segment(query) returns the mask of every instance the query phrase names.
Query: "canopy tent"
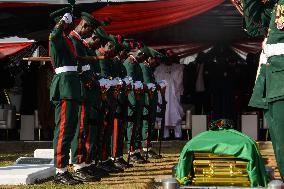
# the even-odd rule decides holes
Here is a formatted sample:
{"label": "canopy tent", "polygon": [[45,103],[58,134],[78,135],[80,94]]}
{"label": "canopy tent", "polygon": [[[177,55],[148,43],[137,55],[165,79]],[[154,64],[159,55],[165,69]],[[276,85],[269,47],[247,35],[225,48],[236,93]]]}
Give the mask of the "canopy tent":
{"label": "canopy tent", "polygon": [[[112,2],[101,1],[97,3],[93,0],[76,0],[75,13],[82,11],[90,12],[100,19],[108,16],[112,17],[113,23],[105,29],[113,34],[118,33],[126,35],[126,37],[133,38],[157,49],[171,48],[184,62],[192,61],[191,56],[196,57],[197,53],[210,50],[212,46],[221,41],[237,51],[242,55],[246,55],[249,52],[257,52],[260,48],[261,40],[250,39],[242,29],[242,18],[230,1],[220,0],[158,0],[154,1],[148,0],[140,0],[144,2],[121,0],[116,0]],[[48,35],[55,23],[49,18],[49,14],[54,11],[65,6],[68,0],[33,0],[25,1],[15,0],[10,2],[4,1],[0,1],[0,38],[11,36],[25,37],[37,41],[43,42],[47,48]],[[34,44],[18,51],[18,53],[7,54],[10,60],[21,60],[22,55],[26,52],[31,53],[36,44]],[[44,116],[42,123],[47,123],[51,120],[49,116],[54,115],[47,112],[46,108],[39,112],[39,115]],[[43,81],[50,83],[52,72],[47,71],[39,74]],[[49,84],[41,84],[40,83],[39,94],[49,94],[43,88]],[[40,95],[43,103],[49,104],[49,99]],[[33,91],[28,88],[38,84],[32,83],[28,83],[27,91]],[[39,108],[48,106],[39,104]],[[33,78],[32,82],[36,82],[38,80]],[[52,124],[45,124],[50,128]],[[29,102],[31,99],[29,95],[29,100],[23,100]],[[33,108],[28,104],[27,108]],[[44,66],[50,66],[50,63]],[[31,101],[35,101],[34,97]]]}
{"label": "canopy tent", "polygon": [[[122,3],[111,3],[108,7],[105,2],[94,3],[90,3],[90,1],[84,1],[84,3],[80,3],[82,1],[77,1],[79,4],[74,7],[75,13],[83,10],[89,12],[90,12],[100,19],[102,19],[107,16],[112,17],[113,22],[107,30],[111,33],[118,33],[131,35],[135,33],[139,33],[163,27],[180,22],[207,11],[222,3],[225,0],[219,0],[207,1],[203,0],[199,1],[191,0],[165,0],[167,1],[141,2],[129,1]],[[1,26],[0,37],[17,35],[36,39],[37,40],[47,40],[47,36],[51,27],[52,27],[53,23],[48,17],[49,13],[66,5],[47,3],[42,3],[42,1],[33,1],[29,3],[25,2],[16,2],[10,1],[10,3],[4,2],[0,3],[0,8],[1,12],[0,16]],[[43,34],[36,36],[32,36],[33,32],[35,34]],[[116,30],[109,30],[113,28]]]}
{"label": "canopy tent", "polygon": [[202,0],[197,1],[195,0],[168,0],[166,1],[148,2],[128,4],[114,5],[106,6],[91,13],[99,19],[102,19],[107,16],[110,16],[113,20],[112,24],[105,28],[107,31],[114,34],[134,34],[161,28],[167,26],[178,23],[182,21],[187,20],[193,17],[209,10],[224,2],[224,0],[210,0],[212,1]]}
{"label": "canopy tent", "polygon": [[[190,42],[192,43],[184,44],[178,44],[158,45],[152,45],[151,47],[155,49],[172,49],[172,50],[181,60],[179,61],[183,64],[187,64],[194,61],[196,57],[199,52],[208,50],[215,46],[217,44],[211,43],[202,43]],[[227,44],[227,47],[231,49],[236,53],[243,59],[247,59],[246,58],[249,52],[255,54],[261,51],[261,49],[262,39],[243,39],[229,44]]]}
{"label": "canopy tent", "polygon": [[247,53],[255,53],[260,51],[262,39],[251,39],[242,28],[243,24],[243,18],[232,4],[228,1],[208,1],[177,0],[173,1],[163,1],[131,4],[111,5],[97,10],[91,13],[100,19],[108,15],[113,18],[113,23],[104,28],[111,33],[127,34],[134,38],[145,42],[152,47],[156,49],[171,48],[182,60],[183,63],[185,59],[196,55],[196,53],[203,51],[213,46],[221,41],[236,52],[245,60]]}
{"label": "canopy tent", "polygon": [[[88,0],[76,0],[75,12],[79,12],[83,10],[91,13],[101,20],[107,16],[111,17],[113,21],[111,25],[105,28],[109,32],[115,34],[119,33],[143,42],[148,45],[158,49],[165,48],[172,48],[178,54],[180,58],[184,58],[206,49],[219,41],[234,45],[233,49],[242,55],[246,55],[249,51],[245,46],[240,44],[249,43],[255,45],[253,48],[260,49],[260,42],[256,43],[254,39],[250,39],[242,29],[242,18],[230,1],[218,0],[207,1],[203,0],[198,1],[194,0],[164,0],[156,1],[144,0],[143,2],[120,0],[108,3],[105,1],[96,2]],[[0,37],[11,36],[17,35],[21,37],[25,37],[47,42],[49,32],[54,24],[49,17],[50,12],[63,7],[67,0],[56,1],[54,0],[37,0],[21,1],[15,0],[0,2]]]}
{"label": "canopy tent", "polygon": [[34,43],[32,42],[10,42],[8,43],[0,43],[0,59],[4,58],[8,56],[11,56],[23,50],[28,47],[29,47]]}

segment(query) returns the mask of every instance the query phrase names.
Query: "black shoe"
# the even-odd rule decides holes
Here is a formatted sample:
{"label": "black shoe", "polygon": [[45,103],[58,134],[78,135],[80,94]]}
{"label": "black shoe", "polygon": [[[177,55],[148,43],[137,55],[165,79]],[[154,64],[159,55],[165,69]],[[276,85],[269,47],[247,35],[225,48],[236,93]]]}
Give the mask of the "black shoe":
{"label": "black shoe", "polygon": [[102,169],[108,172],[109,173],[116,173],[123,172],[123,168],[122,170],[115,166],[113,162],[111,161],[113,160],[108,159],[110,160],[108,160],[104,162],[100,162],[98,166],[98,168]]}
{"label": "black shoe", "polygon": [[67,171],[63,173],[57,173],[55,177],[54,178],[54,182],[58,184],[60,183],[62,184],[71,185],[75,185],[83,183],[84,182],[78,181],[80,180],[75,180],[72,176],[72,175]]}
{"label": "black shoe", "polygon": [[123,164],[120,160],[121,158],[117,159],[115,159],[113,163],[114,163],[115,166],[121,169],[123,169],[127,168],[127,165]]}
{"label": "black shoe", "polygon": [[128,164],[122,157],[117,159],[114,161],[115,165],[118,161],[118,163],[123,165],[125,169],[126,168],[130,168],[133,167],[133,164]]}
{"label": "black shoe", "polygon": [[118,171],[119,172],[124,172],[124,168],[120,166],[115,166],[117,165],[113,162],[115,161],[111,161],[111,166],[114,166]]}
{"label": "black shoe", "polygon": [[101,175],[102,173],[102,177],[108,177],[109,176],[109,172],[108,172],[105,170],[98,167],[96,167],[96,168]]}
{"label": "black shoe", "polygon": [[[161,159],[162,157],[162,156],[158,154],[154,151],[152,150],[148,150],[148,154],[148,158],[157,159]],[[147,152],[145,150],[144,152],[144,157],[146,157],[147,156]]]}
{"label": "black shoe", "polygon": [[133,162],[140,164],[143,164],[148,162],[143,158],[139,152],[137,152],[131,155],[130,156],[130,161]]}
{"label": "black shoe", "polygon": [[80,181],[85,182],[94,182],[99,181],[102,179],[99,177],[93,176],[89,173],[88,172],[88,168],[86,167],[79,169],[74,172],[73,174],[73,178]]}
{"label": "black shoe", "polygon": [[101,171],[101,170],[97,168],[95,164],[91,164],[91,165],[87,167],[87,172],[92,176],[99,178],[105,177],[109,175],[107,172],[103,171]]}

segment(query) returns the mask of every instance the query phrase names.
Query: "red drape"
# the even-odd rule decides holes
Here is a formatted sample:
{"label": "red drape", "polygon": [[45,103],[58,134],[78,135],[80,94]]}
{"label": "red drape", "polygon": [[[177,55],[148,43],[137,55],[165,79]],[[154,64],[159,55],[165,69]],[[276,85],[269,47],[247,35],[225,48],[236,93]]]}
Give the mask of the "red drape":
{"label": "red drape", "polygon": [[206,49],[207,49],[212,46],[211,44],[199,43],[189,43],[187,44],[179,44],[161,45],[150,45],[152,48],[157,49],[171,49],[179,58],[183,58],[200,52]]}
{"label": "red drape", "polygon": [[[189,42],[191,43],[181,44],[149,44],[149,46],[153,48],[158,50],[161,49],[172,49],[175,54],[176,55],[180,58],[184,58],[200,52],[209,48],[213,46],[213,44],[207,43],[203,43]],[[254,54],[258,52],[262,49],[262,43],[263,39],[243,39],[245,40],[238,41],[231,44],[230,47],[236,52],[244,56],[245,58],[248,53],[252,53]]]}
{"label": "red drape", "polygon": [[0,59],[5,57],[8,56],[13,55],[18,52],[28,47],[34,43],[32,42],[15,42],[11,43],[0,43]]}
{"label": "red drape", "polygon": [[152,2],[130,3],[126,3],[122,4],[110,5],[98,10],[91,12],[94,16],[101,20],[106,17],[111,17],[113,21],[111,25],[105,28],[109,33],[116,34],[132,34],[139,33],[159,28],[180,22],[207,11],[211,9],[225,1],[223,0],[165,0],[161,1]]}
{"label": "red drape", "polygon": [[245,52],[248,53],[252,53],[254,54],[260,51],[261,51],[262,47],[262,45],[263,39],[255,38],[257,39],[249,39],[236,42],[231,45],[231,47],[237,49],[239,51]]}

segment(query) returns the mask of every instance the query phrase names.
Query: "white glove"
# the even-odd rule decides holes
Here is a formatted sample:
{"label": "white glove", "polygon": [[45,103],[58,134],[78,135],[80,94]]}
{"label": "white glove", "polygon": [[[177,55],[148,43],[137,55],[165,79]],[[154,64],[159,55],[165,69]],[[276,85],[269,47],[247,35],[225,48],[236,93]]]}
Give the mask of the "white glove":
{"label": "white glove", "polygon": [[162,89],[163,88],[166,87],[168,84],[166,80],[162,80],[158,81],[158,83]]}
{"label": "white glove", "polygon": [[62,20],[67,24],[68,24],[72,23],[72,15],[69,13],[65,13],[62,18],[61,20]]}
{"label": "white glove", "polygon": [[135,81],[134,86],[135,89],[143,89],[143,83],[140,81]]}
{"label": "white glove", "polygon": [[126,76],[123,80],[127,86],[128,85],[131,84],[132,86],[133,82],[133,81],[132,77],[128,76]]}
{"label": "white glove", "polygon": [[148,89],[154,91],[155,91],[156,87],[156,85],[152,83],[148,83],[147,86]]}
{"label": "white glove", "polygon": [[99,80],[100,85],[102,88],[102,86],[106,88],[107,89],[109,89],[111,87],[110,80],[102,78],[102,79]]}

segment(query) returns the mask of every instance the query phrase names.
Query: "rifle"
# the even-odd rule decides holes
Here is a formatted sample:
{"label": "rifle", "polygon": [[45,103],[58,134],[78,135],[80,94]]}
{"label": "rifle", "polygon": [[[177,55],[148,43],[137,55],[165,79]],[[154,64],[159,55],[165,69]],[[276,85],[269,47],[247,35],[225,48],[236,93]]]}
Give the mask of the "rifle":
{"label": "rifle", "polygon": [[102,154],[102,157],[100,158],[103,158],[103,146],[104,148],[103,144],[105,132],[105,122],[104,124],[105,120],[105,112],[107,105],[107,91],[108,89],[106,87],[102,86],[100,86],[100,90],[102,103],[100,111],[100,114],[103,115],[101,120],[99,121],[101,122],[100,125],[102,125],[102,128],[100,128],[101,130],[99,132],[99,145],[101,148],[100,150]]}
{"label": "rifle", "polygon": [[[127,84],[124,80],[123,83],[123,94],[122,92],[123,97],[122,102],[117,102],[120,104],[121,108],[120,117],[122,120],[122,126],[121,130],[124,130],[123,133],[127,133],[127,129],[128,117],[128,108],[130,104],[128,99],[128,95],[131,89],[132,89],[132,85],[131,84]],[[128,164],[127,167],[131,167],[129,163],[130,157],[130,149],[128,153],[127,164]]]}
{"label": "rifle", "polygon": [[162,118],[161,123],[161,134],[159,136],[159,155],[161,155],[161,150],[162,136],[164,132],[165,122],[165,117],[166,105],[167,103],[165,99],[165,86],[164,88],[160,88],[160,93],[162,98],[162,102],[163,103],[159,104],[159,106],[161,110],[159,113],[159,117],[161,117]]}
{"label": "rifle", "polygon": [[119,104],[118,97],[120,92],[122,88],[122,86],[120,85],[115,85],[114,87],[113,85],[112,96],[113,97],[109,105],[110,106],[110,110],[113,110],[110,113],[109,120],[108,120],[110,125],[111,123],[113,126],[113,145],[112,154],[115,159],[116,157],[116,151],[117,145],[116,147],[117,141],[118,121],[119,117],[116,113],[117,108]]}
{"label": "rifle", "polygon": [[129,106],[129,108],[131,108],[133,112],[132,116],[128,116],[128,121],[126,122],[132,122],[133,124],[131,136],[130,140],[130,144],[128,152],[127,163],[128,165],[130,162],[130,155],[131,147],[134,146],[135,132],[137,124],[135,120],[135,119],[137,112],[137,105],[131,105],[131,104],[128,99],[127,99]]}
{"label": "rifle", "polygon": [[71,6],[71,13],[73,17],[75,2],[76,4],[76,0],[68,0],[68,2]]}
{"label": "rifle", "polygon": [[148,99],[149,103],[148,105],[144,105],[144,106],[147,110],[148,114],[144,116],[143,115],[143,120],[146,120],[148,123],[148,137],[146,139],[146,163],[148,160],[148,156],[149,146],[150,141],[151,143],[150,138],[149,131],[152,127],[154,124],[152,117],[153,109],[150,107],[153,107],[149,104],[153,101],[154,97],[154,93],[156,90],[155,88],[155,91],[153,91],[150,89],[148,89]]}

